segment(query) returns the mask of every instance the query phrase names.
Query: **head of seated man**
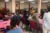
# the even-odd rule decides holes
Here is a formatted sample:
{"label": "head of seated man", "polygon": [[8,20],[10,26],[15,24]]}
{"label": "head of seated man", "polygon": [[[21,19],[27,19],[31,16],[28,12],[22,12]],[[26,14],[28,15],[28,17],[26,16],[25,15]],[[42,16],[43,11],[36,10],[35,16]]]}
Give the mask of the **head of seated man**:
{"label": "head of seated man", "polygon": [[19,25],[20,21],[18,20],[17,16],[14,16],[11,18],[10,27],[11,28],[10,31],[6,32],[9,33],[23,33],[23,32]]}

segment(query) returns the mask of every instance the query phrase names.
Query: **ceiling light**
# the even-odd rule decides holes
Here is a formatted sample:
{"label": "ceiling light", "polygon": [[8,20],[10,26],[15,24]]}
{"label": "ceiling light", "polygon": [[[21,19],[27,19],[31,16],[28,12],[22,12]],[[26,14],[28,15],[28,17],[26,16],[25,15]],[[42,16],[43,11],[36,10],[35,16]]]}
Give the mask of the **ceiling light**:
{"label": "ceiling light", "polygon": [[20,1],[20,3],[24,3],[24,1]]}
{"label": "ceiling light", "polygon": [[30,1],[35,1],[33,0],[27,0]]}
{"label": "ceiling light", "polygon": [[35,2],[30,2],[33,4],[35,4]]}
{"label": "ceiling light", "polygon": [[5,0],[5,2],[9,2],[9,0]]}
{"label": "ceiling light", "polygon": [[47,3],[49,1],[42,1],[42,3]]}

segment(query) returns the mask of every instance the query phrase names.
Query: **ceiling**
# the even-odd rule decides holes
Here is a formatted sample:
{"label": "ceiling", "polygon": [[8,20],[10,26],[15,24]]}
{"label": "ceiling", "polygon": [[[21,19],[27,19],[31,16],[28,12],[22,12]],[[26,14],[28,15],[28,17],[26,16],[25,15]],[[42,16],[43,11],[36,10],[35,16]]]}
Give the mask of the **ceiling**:
{"label": "ceiling", "polygon": [[[29,1],[27,0],[20,0],[21,1]],[[50,0],[41,0],[44,1],[50,1]],[[4,1],[5,0],[0,0],[0,1]],[[36,1],[38,0],[34,0],[32,1]],[[18,0],[16,0],[16,1],[20,1]]]}
{"label": "ceiling", "polygon": [[[21,0],[19,1],[22,1],[22,4],[24,2],[28,2],[29,4],[29,2],[33,4],[37,3],[37,0],[30,1],[26,0]],[[42,3],[46,3],[50,2],[50,0],[42,0]],[[18,3],[19,0],[16,0]]]}
{"label": "ceiling", "polygon": [[[19,1],[29,2],[35,4],[33,3],[37,3],[37,0],[30,1],[26,0],[21,0]],[[50,2],[50,0],[42,0],[42,3],[46,3]],[[15,0],[18,1],[20,0]]]}
{"label": "ceiling", "polygon": [[[42,0],[42,3],[45,3],[50,2],[50,0]],[[38,0],[35,0],[31,1],[31,3],[36,3],[37,1]],[[22,1],[26,2],[30,2],[28,0],[20,0],[20,1],[24,2]],[[0,1],[4,1],[5,0],[0,0]],[[19,0],[15,0],[18,1],[19,1]],[[10,1],[11,1],[12,0],[10,0]]]}

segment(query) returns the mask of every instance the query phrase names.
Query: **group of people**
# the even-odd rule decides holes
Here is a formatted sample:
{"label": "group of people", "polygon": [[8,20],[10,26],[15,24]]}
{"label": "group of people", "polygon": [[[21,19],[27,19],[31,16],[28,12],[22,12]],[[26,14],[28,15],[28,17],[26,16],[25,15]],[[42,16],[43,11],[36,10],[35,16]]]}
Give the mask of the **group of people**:
{"label": "group of people", "polygon": [[[30,18],[32,17],[28,11],[25,11],[22,15],[21,11],[20,13],[16,15],[17,14],[11,14],[11,16],[5,15],[4,14],[5,18],[8,18],[3,20],[11,19],[9,20],[11,20],[10,23],[10,30],[6,32],[9,33],[24,33],[21,27],[19,25],[21,20],[23,22],[28,21],[26,23],[26,25],[30,26],[29,25],[29,18]],[[49,8],[45,11],[41,11],[41,14],[37,14],[36,16],[38,21],[39,21],[40,26],[42,27],[43,33],[46,33],[50,32],[50,8]],[[3,18],[1,14],[0,15],[0,20]],[[30,19],[30,21],[31,20],[33,19]],[[23,18],[24,18],[24,19],[23,20]],[[24,20],[25,18],[25,21]]]}
{"label": "group of people", "polygon": [[43,18],[43,23],[44,21],[43,26],[43,33],[49,33],[50,31],[50,7],[48,7],[48,11],[45,12]]}
{"label": "group of people", "polygon": [[[24,33],[21,27],[19,26],[20,22],[24,16],[27,19],[28,14],[27,16],[25,14],[28,12],[25,12],[25,14],[22,14],[23,13],[15,14],[13,13],[8,15],[8,14],[4,15],[4,17],[2,17],[3,15],[2,14],[0,14],[0,20],[7,21],[8,19],[10,19],[10,26],[7,27],[8,30],[11,30],[6,33]],[[24,15],[25,15],[25,16]],[[1,29],[0,30],[1,30]]]}
{"label": "group of people", "polygon": [[40,17],[38,13],[38,18],[36,19],[38,19],[40,24],[41,24],[43,32],[44,33],[49,33],[50,31],[50,7],[48,7],[47,10],[42,10],[40,15]]}

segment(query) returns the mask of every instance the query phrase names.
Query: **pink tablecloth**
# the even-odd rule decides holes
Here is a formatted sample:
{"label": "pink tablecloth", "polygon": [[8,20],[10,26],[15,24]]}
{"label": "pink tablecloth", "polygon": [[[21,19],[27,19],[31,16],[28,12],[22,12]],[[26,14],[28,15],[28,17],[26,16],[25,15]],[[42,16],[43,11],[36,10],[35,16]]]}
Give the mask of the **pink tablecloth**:
{"label": "pink tablecloth", "polygon": [[10,26],[10,20],[5,21],[1,20],[0,21],[0,28],[6,28],[6,26]]}

